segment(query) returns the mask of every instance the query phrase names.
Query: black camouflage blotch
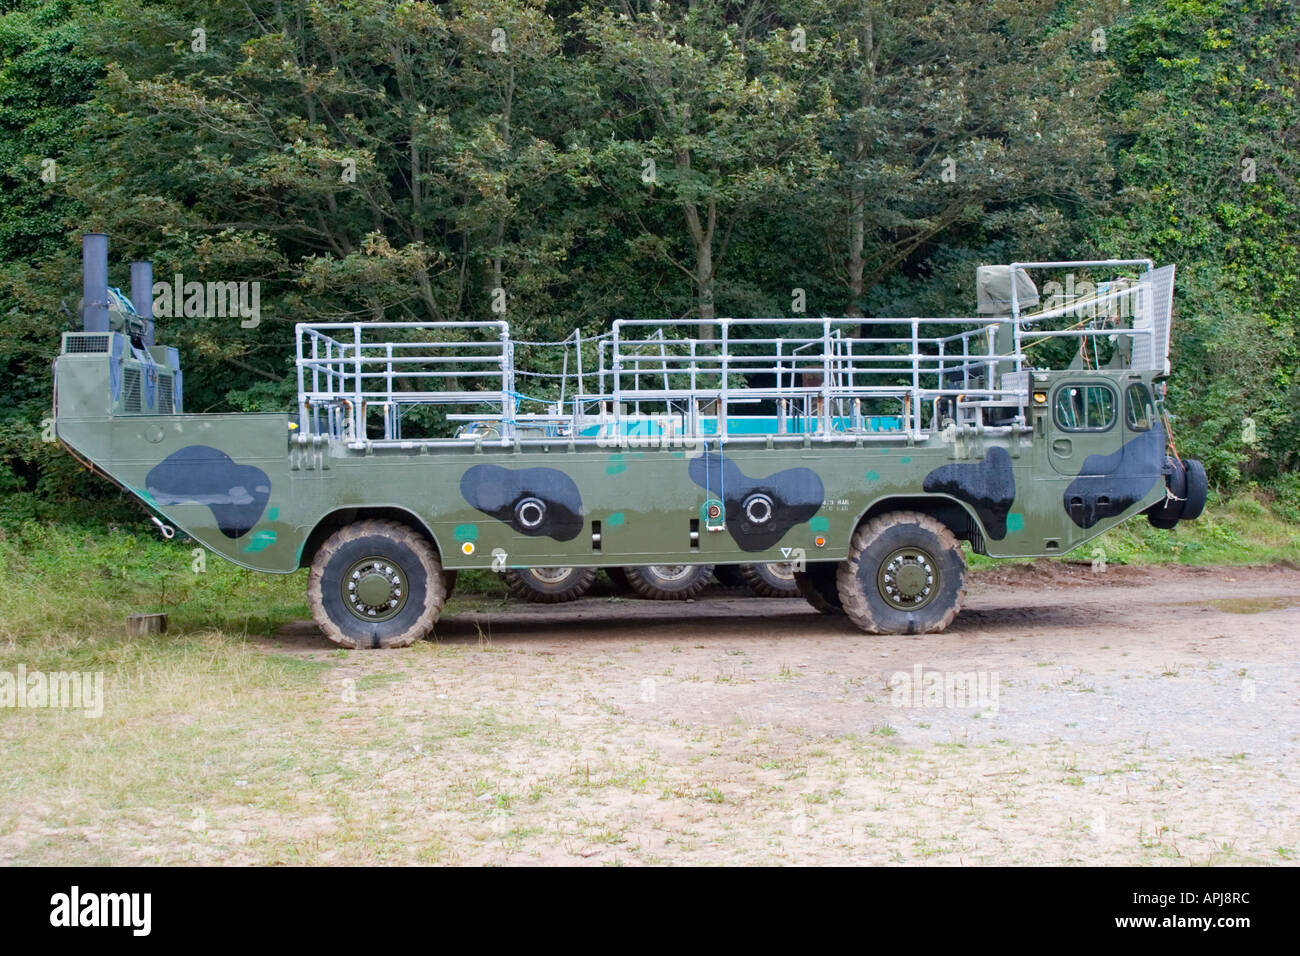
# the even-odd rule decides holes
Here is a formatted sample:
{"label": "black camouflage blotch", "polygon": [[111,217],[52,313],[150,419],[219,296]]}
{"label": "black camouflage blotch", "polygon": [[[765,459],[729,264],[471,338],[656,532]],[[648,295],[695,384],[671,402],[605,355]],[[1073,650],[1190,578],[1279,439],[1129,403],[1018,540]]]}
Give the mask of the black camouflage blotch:
{"label": "black camouflage blotch", "polygon": [[159,506],[193,502],[208,506],[222,534],[233,539],[242,536],[258,523],[271,493],[271,483],[266,473],[255,466],[238,464],[220,450],[204,445],[191,445],[174,452],[153,468],[146,477],[145,488]]}
{"label": "black camouflage blotch", "polygon": [[950,464],[935,469],[928,473],[923,482],[923,490],[929,493],[945,493],[971,505],[982,522],[989,537],[998,541],[1006,537],[1006,518],[1015,497],[1014,473],[1009,453],[1004,448],[994,447],[989,449],[984,460],[977,463]]}
{"label": "black camouflage blotch", "polygon": [[[581,497],[577,485],[570,476],[558,469],[541,467],[512,470],[495,465],[484,464],[471,467],[461,476],[460,489],[463,496],[474,508],[508,524],[520,533],[529,536],[547,536],[559,541],[570,541],[580,533],[583,526]],[[515,509],[519,502],[531,496],[546,505],[545,515],[537,528],[525,528],[518,520]]]}
{"label": "black camouflage blotch", "polygon": [[[705,449],[704,454],[689,461],[689,474],[693,481],[713,494],[722,494],[725,507],[725,525],[740,548],[747,552],[763,551],[773,546],[795,525],[811,518],[820,508],[824,499],[824,486],[816,472],[808,468],[787,469],[760,479],[747,477],[737,465],[723,454]],[[766,494],[773,501],[773,514],[769,520],[760,525],[752,524],[744,514],[743,503],[753,493]]]}
{"label": "black camouflage blotch", "polygon": [[1064,509],[1076,526],[1087,530],[1103,518],[1118,515],[1145,497],[1162,477],[1166,440],[1163,428],[1158,426],[1148,432],[1128,441],[1117,451],[1108,455],[1090,455],[1086,457],[1079,474],[1066,488],[1063,498]]}

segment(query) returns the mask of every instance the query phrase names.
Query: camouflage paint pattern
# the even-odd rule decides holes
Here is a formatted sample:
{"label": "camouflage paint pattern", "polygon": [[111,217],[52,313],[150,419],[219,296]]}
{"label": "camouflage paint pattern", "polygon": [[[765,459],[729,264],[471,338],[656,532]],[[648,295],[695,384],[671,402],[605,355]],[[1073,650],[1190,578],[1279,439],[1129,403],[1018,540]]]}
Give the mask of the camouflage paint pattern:
{"label": "camouflage paint pattern", "polygon": [[[499,551],[509,566],[613,566],[656,563],[739,563],[786,560],[800,548],[809,562],[845,559],[855,526],[873,509],[914,506],[919,499],[948,506],[951,520],[967,523],[978,548],[995,557],[1062,555],[1164,498],[1165,435],[1158,424],[1142,432],[1131,427],[1123,402],[1131,382],[1151,383],[1158,373],[1121,370],[1035,372],[1033,391],[1048,396],[1028,409],[1029,424],[1010,434],[987,434],[982,428],[950,426],[919,443],[898,437],[745,436],[688,447],[613,449],[558,440],[541,448],[466,442],[455,447],[351,448],[325,437],[300,435],[287,414],[140,414],[121,411],[121,343],[100,353],[62,354],[56,362],[56,434],[74,453],[144,500],[152,510],[211,550],[249,569],[286,573],[310,564],[309,539],[331,515],[387,509],[426,528],[448,569],[491,567]],[[1115,421],[1105,432],[1066,431],[1051,415],[1058,388],[1107,383],[1114,389]]]}

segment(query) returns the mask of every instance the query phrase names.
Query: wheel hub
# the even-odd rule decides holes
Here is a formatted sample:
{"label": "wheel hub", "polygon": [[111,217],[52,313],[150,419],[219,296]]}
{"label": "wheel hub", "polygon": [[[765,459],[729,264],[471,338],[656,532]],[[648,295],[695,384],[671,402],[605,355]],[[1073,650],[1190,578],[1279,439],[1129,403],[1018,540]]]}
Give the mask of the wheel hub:
{"label": "wheel hub", "polygon": [[388,620],[401,612],[407,600],[408,592],[406,577],[400,568],[386,559],[378,557],[368,557],[354,563],[346,572],[341,583],[341,593],[345,605],[354,616],[362,620],[373,622]]}
{"label": "wheel hub", "polygon": [[915,548],[903,548],[895,551],[884,560],[877,575],[877,583],[880,594],[890,605],[901,610],[915,610],[928,604],[938,592],[938,574],[933,558],[925,551]]}
{"label": "wheel hub", "polygon": [[564,567],[548,567],[544,568],[532,568],[528,571],[534,578],[541,582],[554,585],[561,583],[573,575],[575,569]]}
{"label": "wheel hub", "polygon": [[680,580],[688,576],[693,571],[693,566],[689,565],[653,565],[652,567],[655,573],[663,580],[674,581]]}
{"label": "wheel hub", "polygon": [[773,577],[785,581],[794,582],[794,571],[792,562],[772,562],[767,565],[769,574]]}

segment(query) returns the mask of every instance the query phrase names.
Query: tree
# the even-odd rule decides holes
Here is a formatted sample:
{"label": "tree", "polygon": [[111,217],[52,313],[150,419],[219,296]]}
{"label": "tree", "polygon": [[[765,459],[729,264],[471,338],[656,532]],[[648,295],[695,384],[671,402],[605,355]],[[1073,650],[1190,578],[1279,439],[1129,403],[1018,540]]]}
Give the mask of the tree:
{"label": "tree", "polygon": [[[781,35],[771,30],[772,9],[766,3],[753,3],[738,13],[721,0],[701,0],[686,5],[625,0],[611,9],[583,12],[582,23],[611,111],[597,133],[604,144],[596,157],[605,185],[642,225],[640,247],[689,277],[693,285],[700,338],[712,337],[717,281],[737,223],[760,207],[771,209],[824,164],[814,138],[816,109],[802,108]],[[645,213],[666,204],[680,210],[690,252],[683,258],[675,253],[675,243]]]}

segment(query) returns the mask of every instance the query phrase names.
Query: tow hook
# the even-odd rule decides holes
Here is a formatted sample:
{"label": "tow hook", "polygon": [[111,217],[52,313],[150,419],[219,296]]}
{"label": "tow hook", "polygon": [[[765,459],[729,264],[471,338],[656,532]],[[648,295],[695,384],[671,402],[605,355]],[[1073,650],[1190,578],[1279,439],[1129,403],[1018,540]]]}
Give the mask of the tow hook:
{"label": "tow hook", "polygon": [[151,515],[151,520],[158,528],[163,538],[169,540],[173,538],[175,534],[175,529],[169,525],[160,520],[157,516]]}

